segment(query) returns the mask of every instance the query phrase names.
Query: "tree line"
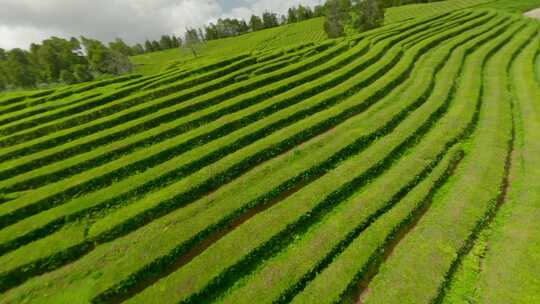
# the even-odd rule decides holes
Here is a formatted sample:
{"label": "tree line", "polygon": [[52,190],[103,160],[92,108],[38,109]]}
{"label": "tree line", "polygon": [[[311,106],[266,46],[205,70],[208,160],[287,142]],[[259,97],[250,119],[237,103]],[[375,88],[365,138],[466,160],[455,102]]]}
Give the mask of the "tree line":
{"label": "tree line", "polygon": [[324,6],[320,5],[313,8],[300,5],[289,8],[286,15],[278,15],[278,14],[266,11],[261,16],[253,15],[247,20],[230,18],[218,19],[216,23],[211,23],[203,28],[201,36],[200,38],[204,40],[212,40],[236,36],[251,32],[253,32],[275,27],[298,22],[310,19],[324,16]]}
{"label": "tree line", "polygon": [[325,17],[324,30],[331,39],[345,35],[345,27],[349,26],[360,32],[369,30],[383,25],[384,21],[384,10],[389,7],[409,4],[441,1],[443,0],[327,0],[323,8]]}
{"label": "tree line", "polygon": [[182,40],[173,35],[163,35],[159,41],[146,40],[144,46],[140,44],[129,46],[120,37],[106,45],[101,41],[84,37],[66,39],[54,37],[44,40],[41,44],[31,43],[29,50],[25,50],[18,48],[7,50],[0,48],[0,90],[19,87],[26,88],[33,88],[38,86],[59,83],[71,84],[81,82],[92,81],[96,76],[105,75],[118,75],[131,72],[133,67],[128,56],[181,47]]}
{"label": "tree line", "polygon": [[312,7],[299,5],[289,8],[286,14],[280,15],[266,11],[261,16],[253,15],[248,20],[228,18],[222,18],[201,28],[187,28],[183,38],[172,35],[162,35],[159,40],[147,40],[142,44],[128,45],[120,37],[107,45],[100,41],[84,37],[67,39],[52,37],[39,44],[31,43],[29,51],[17,48],[7,51],[0,48],[0,90],[18,87],[30,88],[53,83],[73,83],[89,81],[102,74],[118,75],[132,71],[132,65],[128,57],[146,53],[183,47],[192,51],[193,55],[197,57],[197,46],[205,41],[231,37],[319,17],[325,17],[324,28],[330,39],[345,35],[345,26],[351,26],[360,31],[368,30],[382,25],[384,21],[384,9],[392,6],[424,2],[432,2],[441,0],[327,0],[325,4]]}
{"label": "tree line", "polygon": [[327,0],[325,4],[325,13],[326,19],[324,25],[324,29],[329,37],[334,38],[342,36],[345,34],[345,26],[349,25],[360,32],[372,29],[381,26],[384,21],[384,3],[380,0],[360,0],[356,1],[346,0]]}
{"label": "tree line", "polygon": [[162,35],[159,40],[150,40],[130,46],[119,37],[107,45],[100,41],[83,37],[66,39],[54,37],[44,40],[41,44],[31,43],[29,51],[18,48],[6,51],[0,48],[0,90],[19,87],[29,88],[56,83],[63,83],[70,84],[89,81],[102,74],[117,75],[131,71],[133,67],[128,56],[184,47],[192,51],[194,56],[197,56],[197,46],[205,41],[241,35],[247,33],[275,27],[289,23],[293,23],[324,15],[322,6],[312,8],[300,5],[289,9],[287,15],[280,16],[271,12],[265,12],[260,16],[254,15],[247,21],[239,19],[225,18],[198,29],[187,28],[183,38],[172,35]]}
{"label": "tree line", "polygon": [[55,37],[51,37],[40,44],[32,43],[28,51],[17,48],[7,51],[0,48],[0,90],[13,87],[31,88],[43,84],[57,83],[61,82],[70,84],[78,82],[90,81],[98,74],[111,74],[116,75],[131,71],[132,66],[127,56],[113,47],[108,47],[98,40],[82,37],[80,40],[76,38],[66,39]]}

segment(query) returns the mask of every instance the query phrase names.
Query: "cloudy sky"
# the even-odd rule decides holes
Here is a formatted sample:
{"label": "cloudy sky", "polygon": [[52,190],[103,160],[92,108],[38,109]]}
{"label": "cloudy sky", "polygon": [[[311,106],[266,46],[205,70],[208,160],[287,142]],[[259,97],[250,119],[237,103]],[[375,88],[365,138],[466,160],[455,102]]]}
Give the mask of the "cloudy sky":
{"label": "cloudy sky", "polygon": [[316,5],[322,0],[0,0],[0,48],[8,49],[18,47],[27,49],[31,42],[39,42],[50,36],[69,37],[73,36],[78,37],[82,35],[106,41],[110,41],[117,37],[121,37],[129,43],[142,42],[147,38],[156,39],[162,34],[181,34],[187,26],[199,27],[220,17],[234,17],[247,19],[253,13],[260,14],[266,10],[281,13],[285,13],[288,7],[299,4]]}

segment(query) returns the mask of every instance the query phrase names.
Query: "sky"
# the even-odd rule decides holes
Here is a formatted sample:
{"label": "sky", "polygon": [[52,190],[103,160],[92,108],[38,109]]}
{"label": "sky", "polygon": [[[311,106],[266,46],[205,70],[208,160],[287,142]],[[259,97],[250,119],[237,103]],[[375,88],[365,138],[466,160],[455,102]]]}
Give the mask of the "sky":
{"label": "sky", "polygon": [[313,6],[323,2],[319,0],[0,0],[0,48],[9,49],[17,47],[27,49],[32,42],[39,42],[51,36],[67,38],[84,36],[101,40],[107,42],[119,37],[131,44],[142,42],[146,39],[158,39],[163,34],[182,34],[186,27],[200,27],[221,17],[231,17],[248,19],[251,14],[261,14],[267,10],[281,14],[286,12],[289,7],[300,4]]}

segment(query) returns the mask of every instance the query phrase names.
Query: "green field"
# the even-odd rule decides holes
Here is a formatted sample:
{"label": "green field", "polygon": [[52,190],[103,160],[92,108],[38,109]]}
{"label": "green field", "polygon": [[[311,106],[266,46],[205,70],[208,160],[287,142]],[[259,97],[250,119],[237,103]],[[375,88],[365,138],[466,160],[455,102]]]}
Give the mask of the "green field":
{"label": "green field", "polygon": [[190,57],[187,51],[171,50],[132,58],[139,67],[136,74],[44,90],[0,94],[0,303],[473,303],[540,303],[540,68],[540,22],[517,14],[540,5],[540,1],[453,0],[398,7],[387,10],[385,27],[328,41],[322,28],[323,18],[226,39],[212,41],[201,47],[199,58]]}
{"label": "green field", "polygon": [[172,66],[179,65],[188,68],[200,65],[204,65],[208,61],[213,61],[231,57],[231,54],[246,53],[255,53],[259,55],[283,48],[284,46],[291,47],[298,45],[313,43],[318,43],[328,38],[323,29],[324,18],[315,18],[310,20],[269,29],[247,34],[241,36],[209,41],[203,45],[196,47],[197,57],[194,56],[191,50],[185,49],[176,49],[151,53],[133,57],[132,60],[136,66],[135,73],[150,74],[162,71]]}

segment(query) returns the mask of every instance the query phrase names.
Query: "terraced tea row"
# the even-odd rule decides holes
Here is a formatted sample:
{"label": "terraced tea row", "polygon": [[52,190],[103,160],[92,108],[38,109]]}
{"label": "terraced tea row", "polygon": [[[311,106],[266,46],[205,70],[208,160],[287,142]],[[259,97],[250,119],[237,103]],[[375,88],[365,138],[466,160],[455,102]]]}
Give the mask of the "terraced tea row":
{"label": "terraced tea row", "polygon": [[[363,64],[359,63],[361,64],[354,69],[360,69],[366,64]],[[281,119],[282,123],[287,123],[288,120],[285,120]],[[306,115],[304,110],[303,114],[302,111],[300,114],[304,115],[305,117]],[[280,118],[279,116],[276,118]],[[249,132],[249,130],[246,131]],[[350,71],[349,73],[351,73]],[[290,95],[292,95],[291,93]],[[295,99],[297,99],[296,97]],[[333,102],[335,102],[334,100]],[[45,192],[47,192],[46,190]]]}
{"label": "terraced tea row", "polygon": [[[295,214],[290,210],[282,212],[277,211],[290,205],[290,208],[302,210],[303,219],[299,221],[297,231],[293,230],[285,231],[281,235],[298,239],[302,234],[302,230],[308,228],[300,223],[303,221],[306,226],[310,221],[318,227],[321,227],[319,219],[329,210],[321,210],[317,208],[309,211],[304,208],[310,208],[304,205],[314,203],[327,205],[327,208],[339,203],[338,210],[347,210],[345,201],[362,187],[367,186],[368,182],[383,173],[408,146],[415,143],[414,138],[420,134],[412,132],[411,137],[404,136],[408,128],[414,129],[414,124],[418,125],[422,125],[422,120],[414,120],[411,118],[413,125],[408,125],[405,120],[405,125],[401,125],[389,135],[380,141],[376,142],[375,145],[366,151],[356,156],[336,169],[335,175],[330,173],[313,184],[309,188],[305,188],[282,202],[276,207],[274,212],[278,212],[280,220]],[[263,231],[279,229],[281,225],[280,221],[272,218],[273,225],[261,223],[262,219],[257,221],[250,221],[244,225],[236,229],[233,233],[243,233],[243,235],[228,239],[233,243],[228,244],[225,240],[218,242],[199,257],[183,268],[176,274],[170,276],[161,284],[169,284],[179,286],[190,286],[181,284],[183,279],[181,276],[185,275],[189,270],[190,265],[199,266],[199,272],[209,267],[207,266],[221,268],[224,262],[221,254],[222,264],[213,264],[218,261],[213,259],[218,256],[210,253],[219,248],[218,244],[225,246],[229,246],[236,241],[241,243],[246,246],[239,246],[239,248],[252,247],[247,245],[251,239],[259,239],[264,236]],[[159,290],[160,285],[155,285],[155,290],[152,286],[146,294],[150,296],[157,296],[158,294],[154,292]],[[336,221],[335,223],[345,223],[349,229],[354,229],[354,224],[350,221]],[[291,246],[291,250],[298,250],[301,243],[298,242]],[[350,212],[344,211],[342,214],[362,216],[357,212]],[[320,254],[325,253],[317,250],[311,251],[308,250],[310,256],[314,254]],[[364,204],[361,213],[367,212],[369,214],[370,208]],[[295,264],[298,268],[308,263],[309,259],[303,259],[301,265]],[[329,182],[330,180],[339,181],[339,185],[344,184],[335,191],[336,182]],[[318,247],[324,246],[325,242],[314,241]],[[248,236],[249,231],[257,231],[253,237]],[[294,229],[295,224],[289,224],[286,228]],[[197,296],[192,301],[205,301]],[[294,260],[294,256],[287,254],[288,260]],[[278,261],[284,261],[279,255],[274,258]],[[233,256],[227,256],[227,258],[234,259],[238,259],[241,257]],[[272,292],[271,290],[259,291],[265,294]],[[216,291],[216,286],[211,287],[209,286],[209,290]],[[275,247],[268,244],[267,251]],[[291,278],[287,278],[283,283],[289,283]],[[275,275],[281,272],[268,271]],[[414,168],[421,169],[416,162]],[[335,240],[339,242],[339,238],[334,234]],[[300,201],[304,203],[301,206],[296,203]],[[291,295],[284,295],[286,300]],[[319,240],[316,238],[307,238],[311,240]],[[388,183],[388,179],[383,179],[384,182]],[[324,200],[317,202],[320,198],[324,198]],[[254,225],[250,230],[249,224]],[[241,285],[246,282],[238,281]],[[215,272],[211,270],[208,275]],[[296,273],[294,277],[298,275],[303,273]],[[195,261],[201,262],[201,264],[195,263]],[[225,283],[230,280],[224,279]],[[267,299],[264,301],[271,301],[271,299]],[[367,189],[366,193],[371,193]],[[268,214],[266,216],[270,217],[272,215]],[[275,282],[280,282],[277,278]],[[415,175],[410,176],[414,179]],[[281,291],[287,292],[287,289]],[[269,210],[270,213],[274,208]],[[345,229],[342,225],[340,228]],[[329,246],[333,246],[330,242]]]}
{"label": "terraced tea row", "polygon": [[[510,156],[513,145],[513,136],[511,100],[507,99],[503,92],[507,89],[506,76],[508,66],[514,57],[526,43],[530,41],[535,25],[524,30],[525,24],[521,23],[511,28],[509,32],[493,41],[495,48],[486,51],[484,58],[479,60],[479,65],[486,68],[480,85],[475,86],[482,88],[480,96],[480,112],[477,129],[471,140],[470,152],[466,156],[461,167],[456,172],[456,181],[448,186],[457,190],[451,191],[429,210],[418,224],[414,232],[409,234],[396,249],[392,257],[386,261],[380,275],[372,282],[370,291],[365,300],[374,302],[389,301],[394,302],[400,299],[423,302],[431,300],[438,301],[443,297],[445,287],[461,257],[484,224],[488,214],[497,210],[494,206],[504,200],[508,170],[510,166]],[[383,287],[388,280],[394,280],[400,278],[400,288],[389,290]],[[423,268],[422,263],[430,263],[429,268]],[[436,266],[428,261],[437,260]],[[440,250],[442,245],[446,250]]]}

